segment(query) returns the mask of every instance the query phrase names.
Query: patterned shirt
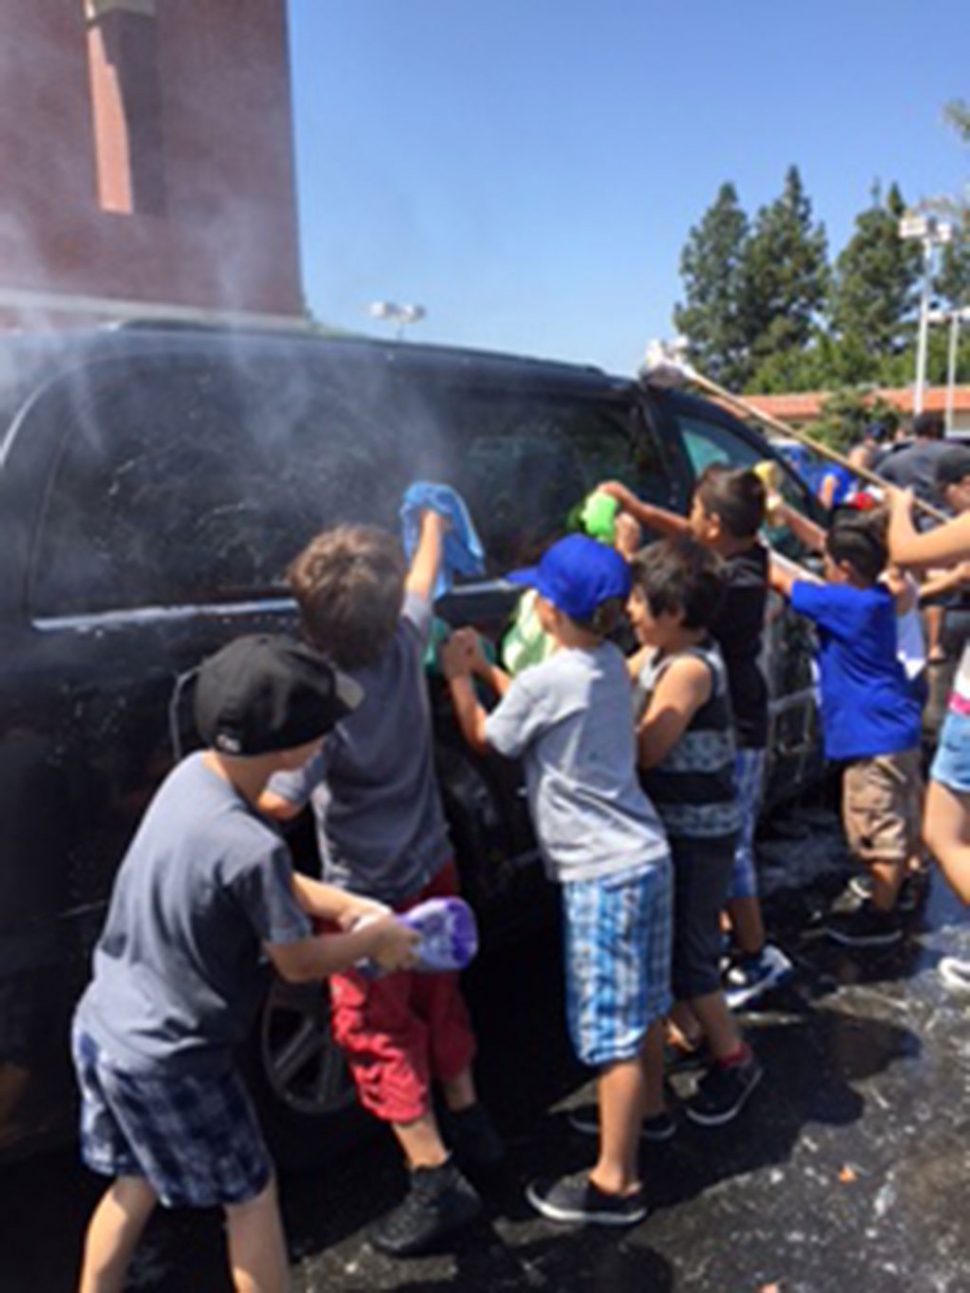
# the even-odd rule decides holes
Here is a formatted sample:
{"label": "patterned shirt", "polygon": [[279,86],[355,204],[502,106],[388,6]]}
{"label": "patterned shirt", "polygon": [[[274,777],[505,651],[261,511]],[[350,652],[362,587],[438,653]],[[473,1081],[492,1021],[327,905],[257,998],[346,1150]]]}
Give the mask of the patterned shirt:
{"label": "patterned shirt", "polygon": [[741,816],[735,781],[736,740],[726,668],[718,646],[710,638],[694,647],[672,655],[657,654],[642,669],[639,681],[648,699],[673,661],[688,655],[697,658],[710,670],[711,697],[698,709],[683,734],[658,766],[640,772],[643,787],[655,806],[670,838],[730,842],[741,829]]}

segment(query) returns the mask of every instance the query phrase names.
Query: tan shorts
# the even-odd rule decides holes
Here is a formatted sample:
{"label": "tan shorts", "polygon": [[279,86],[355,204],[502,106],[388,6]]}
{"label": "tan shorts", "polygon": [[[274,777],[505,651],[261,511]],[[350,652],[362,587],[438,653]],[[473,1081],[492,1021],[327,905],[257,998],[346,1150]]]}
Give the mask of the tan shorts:
{"label": "tan shorts", "polygon": [[920,750],[912,750],[854,761],[845,768],[843,783],[843,823],[850,851],[863,861],[904,861],[916,854],[920,848],[923,787]]}

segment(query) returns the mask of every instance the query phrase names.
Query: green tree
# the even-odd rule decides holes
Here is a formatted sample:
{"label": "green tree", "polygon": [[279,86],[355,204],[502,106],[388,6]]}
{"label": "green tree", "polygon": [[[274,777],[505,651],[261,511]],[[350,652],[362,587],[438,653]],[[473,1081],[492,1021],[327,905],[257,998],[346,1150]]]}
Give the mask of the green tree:
{"label": "green tree", "polygon": [[[906,208],[898,187],[893,183],[884,202],[878,199],[857,217],[855,232],[837,259],[834,272],[829,315],[831,328],[839,340],[854,346],[865,355],[879,357],[899,353],[910,340],[921,268],[921,249],[915,242],[901,240],[898,231],[899,220]],[[867,379],[871,374],[867,373],[856,379]]]}
{"label": "green tree", "polygon": [[680,270],[685,290],[685,303],[674,307],[674,324],[688,338],[690,359],[713,379],[728,386],[742,385],[747,371],[747,342],[740,316],[741,275],[748,235],[748,219],[739,205],[736,191],[732,183],[723,183],[711,207],[691,230],[681,256]]}
{"label": "green tree", "polygon": [[786,175],[782,195],[759,212],[753,230],[747,242],[741,271],[742,287],[741,315],[744,333],[749,341],[749,364],[754,373],[752,384],[757,389],[757,366],[776,355],[805,348],[812,337],[827,294],[829,276],[825,227],[813,223],[811,205],[796,166],[791,166]]}

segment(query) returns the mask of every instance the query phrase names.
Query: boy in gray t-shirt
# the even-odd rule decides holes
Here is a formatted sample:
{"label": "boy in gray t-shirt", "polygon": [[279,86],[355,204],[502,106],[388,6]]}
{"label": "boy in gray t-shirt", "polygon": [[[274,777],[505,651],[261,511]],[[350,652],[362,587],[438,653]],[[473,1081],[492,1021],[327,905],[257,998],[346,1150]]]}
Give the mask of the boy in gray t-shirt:
{"label": "boy in gray t-shirt", "polygon": [[[264,952],[281,976],[295,982],[311,981],[370,956],[389,971],[411,963],[415,938],[379,905],[294,874],[288,850],[255,811],[255,802],[272,773],[302,765],[334,722],[360,700],[359,689],[308,649],[284,637],[240,638],[203,664],[195,699],[198,730],[209,748],[188,757],[171,772],[156,794],[118,871],[106,923],[94,955],[94,976],[75,1014],[72,1049],[81,1095],[81,1151],[87,1166],[114,1179],[89,1225],[80,1287],[121,1287],[129,1259],[155,1204],[225,1208],[232,1270],[247,1287],[284,1288],[287,1265],[271,1164],[255,1117],[233,1063],[233,1049],[248,1034],[261,990],[260,959]],[[330,919],[346,932],[314,937],[309,917]],[[365,915],[371,923],[352,928]]]}
{"label": "boy in gray t-shirt", "polygon": [[[630,589],[629,567],[618,552],[575,534],[549,548],[538,567],[509,577],[536,588],[541,626],[557,643],[553,655],[512,679],[484,659],[473,632],[456,633],[442,654],[460,727],[472,747],[523,759],[533,822],[549,875],[562,885],[566,950],[567,1008],[571,1036],[580,1060],[599,1069],[599,1157],[591,1172],[530,1185],[527,1196],[539,1212],[553,1220],[608,1225],[634,1225],[647,1213],[638,1162],[641,1135],[669,1122],[663,1111],[663,1017],[670,1003],[671,879],[668,846],[658,816],[639,786],[636,769],[631,685],[624,658],[604,637],[621,613]],[[471,683],[475,672],[503,697],[496,709],[486,715]]]}
{"label": "boy in gray t-shirt", "polygon": [[[393,535],[367,526],[344,526],[317,536],[292,564],[289,574],[307,638],[339,667],[349,670],[367,694],[359,710],[335,727],[318,756],[299,774],[276,777],[261,801],[262,810],[282,820],[295,814],[309,801],[315,815],[324,880],[403,910],[425,899],[457,893],[458,880],[434,773],[431,717],[423,661],[431,624],[431,595],[437,576],[447,521],[432,511],[424,511],[410,571]],[[330,979],[334,1035],[346,1055],[362,1105],[392,1127],[410,1168],[410,1189],[404,1201],[371,1229],[371,1241],[381,1250],[400,1256],[418,1252],[477,1216],[481,1200],[458,1166],[494,1166],[503,1149],[477,1096],[471,1070],[476,1044],[456,974],[402,974],[374,980],[352,969]],[[431,1080],[440,1081],[445,1100],[448,1138],[458,1163],[450,1155],[431,1101]]]}

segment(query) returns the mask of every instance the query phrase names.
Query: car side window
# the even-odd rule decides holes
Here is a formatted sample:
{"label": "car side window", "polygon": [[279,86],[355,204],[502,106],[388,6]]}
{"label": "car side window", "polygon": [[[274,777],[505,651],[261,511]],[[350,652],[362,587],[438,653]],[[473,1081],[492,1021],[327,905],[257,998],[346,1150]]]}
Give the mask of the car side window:
{"label": "car side window", "polygon": [[550,541],[566,532],[570,513],[598,484],[607,479],[620,479],[643,497],[666,495],[662,461],[651,449],[647,432],[635,429],[631,412],[585,401],[551,400],[515,401],[479,399],[456,410],[456,430],[462,449],[454,480],[469,505],[487,553],[489,574],[498,575],[537,559]]}
{"label": "car side window", "polygon": [[225,601],[283,593],[286,564],[318,529],[348,519],[386,524],[394,521],[406,473],[385,426],[355,411],[354,401],[311,370],[276,359],[170,357],[96,366],[65,391],[62,411],[66,432],[35,549],[30,592],[32,614],[45,615]]}
{"label": "car side window", "polygon": [[[734,468],[750,468],[763,461],[764,456],[759,449],[721,425],[691,416],[681,415],[679,421],[684,447],[696,478],[711,464],[721,464]],[[786,462],[780,462],[777,477],[779,492],[787,503],[804,514],[811,516],[808,488]],[[766,528],[766,536],[774,547],[794,560],[803,560],[809,556],[809,551],[786,526]]]}

